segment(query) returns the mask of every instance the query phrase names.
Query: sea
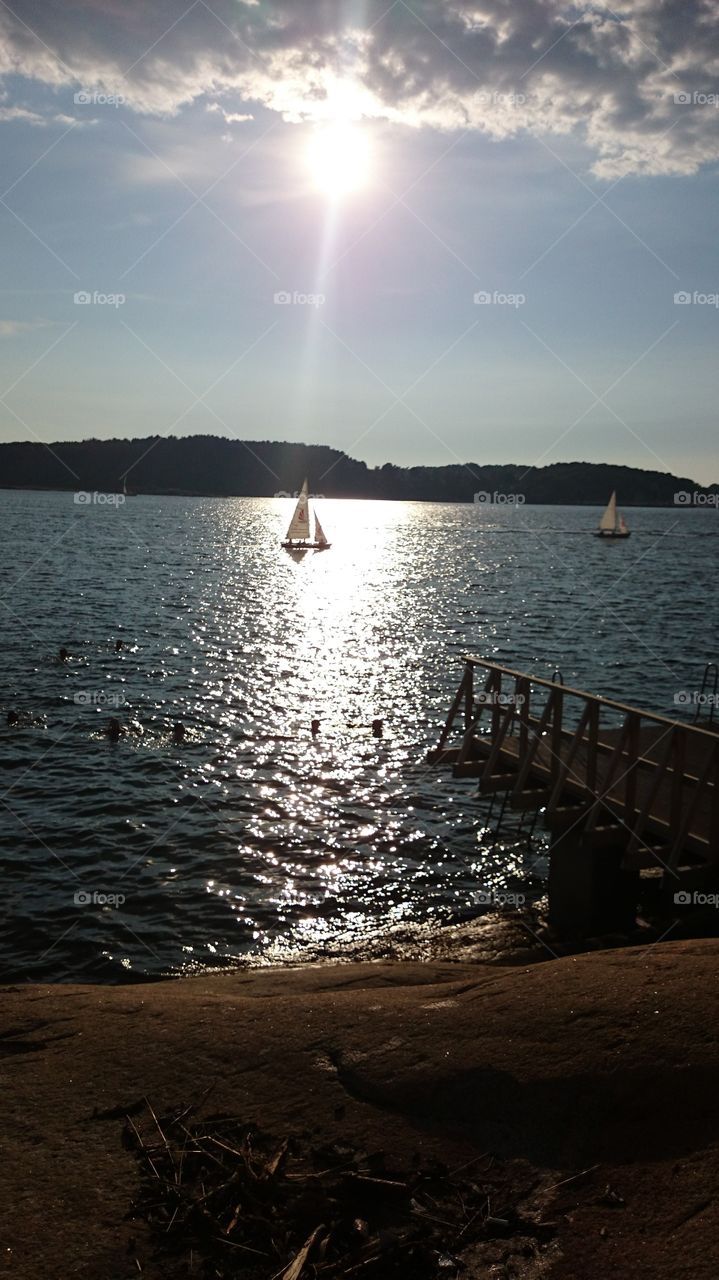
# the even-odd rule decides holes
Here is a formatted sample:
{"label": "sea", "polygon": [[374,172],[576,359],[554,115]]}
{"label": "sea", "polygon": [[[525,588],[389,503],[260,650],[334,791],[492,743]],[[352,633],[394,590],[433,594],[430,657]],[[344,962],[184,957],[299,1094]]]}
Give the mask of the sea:
{"label": "sea", "polygon": [[[234,967],[409,954],[429,933],[496,908],[496,901],[533,903],[546,892],[547,842],[539,821],[532,834],[517,818],[497,831],[497,813],[476,786],[427,764],[469,653],[686,721],[694,717],[705,664],[719,658],[719,515],[716,509],[630,509],[631,539],[607,544],[591,536],[600,510],[488,501],[464,505],[316,499],[331,550],[294,557],[279,547],[294,504],[290,498],[209,498],[0,491],[0,857],[4,922],[0,937],[0,972],[5,981],[136,982]],[[115,742],[105,732],[112,716],[124,730]],[[172,737],[177,721],[187,730],[183,742]]]}

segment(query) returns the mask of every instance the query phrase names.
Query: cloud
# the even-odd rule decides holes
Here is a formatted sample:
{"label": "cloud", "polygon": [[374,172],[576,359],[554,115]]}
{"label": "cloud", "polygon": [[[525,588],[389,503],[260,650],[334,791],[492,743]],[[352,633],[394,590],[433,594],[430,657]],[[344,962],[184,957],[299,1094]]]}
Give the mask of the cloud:
{"label": "cloud", "polygon": [[208,103],[207,110],[212,113],[217,113],[221,114],[223,119],[226,124],[243,123],[254,120],[254,116],[250,113],[227,112],[218,102]]}
{"label": "cloud", "polygon": [[130,110],[171,115],[201,96],[218,103],[227,124],[246,113],[236,108],[256,102],[292,121],[320,119],[340,111],[416,127],[469,128],[503,139],[524,131],[541,136],[575,133],[593,151],[593,170],[603,178],[625,174],[687,174],[718,158],[719,27],[715,0],[616,0],[616,11],[600,3],[583,8],[548,0],[442,0],[317,0],[312,6],[293,0],[197,0],[188,7],[186,0],[78,0],[72,7],[59,0],[15,0],[13,11],[0,7],[0,73],[19,75],[62,89],[70,86],[123,95]]}
{"label": "cloud", "polygon": [[0,107],[0,123],[20,121],[35,126],[44,127],[51,123],[62,124],[69,126],[76,123],[74,117],[62,114],[44,115],[33,110],[17,105]]}
{"label": "cloud", "polygon": [[0,338],[11,337],[15,337],[27,332],[31,332],[41,328],[47,327],[51,322],[46,320],[27,321],[0,319]]}

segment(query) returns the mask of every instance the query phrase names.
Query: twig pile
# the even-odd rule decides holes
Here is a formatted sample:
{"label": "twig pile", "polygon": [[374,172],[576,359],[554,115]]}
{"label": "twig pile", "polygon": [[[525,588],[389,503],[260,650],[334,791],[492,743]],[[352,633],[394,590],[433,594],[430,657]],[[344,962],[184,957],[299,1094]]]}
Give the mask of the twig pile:
{"label": "twig pile", "polygon": [[481,1156],[453,1174],[437,1163],[402,1172],[388,1166],[383,1153],[367,1154],[340,1143],[314,1146],[307,1137],[288,1137],[279,1142],[235,1117],[212,1117],[198,1124],[190,1121],[191,1108],[159,1119],[148,1102],[144,1117],[126,1117],[125,1141],[137,1154],[143,1174],[141,1191],[130,1216],[144,1216],[161,1240],[164,1249],[187,1262],[184,1274],[221,1280],[346,1280],[391,1280],[401,1277],[423,1280],[438,1276],[455,1277],[463,1266],[459,1254],[476,1241],[517,1234],[542,1236],[542,1228],[506,1212],[494,1214],[491,1207],[499,1179],[491,1176],[493,1157]]}

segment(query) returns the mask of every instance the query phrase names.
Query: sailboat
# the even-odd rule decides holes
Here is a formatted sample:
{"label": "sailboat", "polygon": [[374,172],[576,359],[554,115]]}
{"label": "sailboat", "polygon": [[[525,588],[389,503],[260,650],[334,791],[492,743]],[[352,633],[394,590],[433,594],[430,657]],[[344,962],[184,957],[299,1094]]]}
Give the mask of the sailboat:
{"label": "sailboat", "polygon": [[285,538],[281,544],[285,549],[298,551],[311,550],[327,550],[331,545],[328,541],[316,513],[314,513],[314,536],[310,537],[310,524],[313,514],[311,510],[308,491],[308,481],[305,479],[291,520]]}
{"label": "sailboat", "polygon": [[622,515],[617,513],[616,492],[613,491],[606,508],[600,520],[595,536],[608,539],[615,539],[626,538],[630,536],[630,532]]}

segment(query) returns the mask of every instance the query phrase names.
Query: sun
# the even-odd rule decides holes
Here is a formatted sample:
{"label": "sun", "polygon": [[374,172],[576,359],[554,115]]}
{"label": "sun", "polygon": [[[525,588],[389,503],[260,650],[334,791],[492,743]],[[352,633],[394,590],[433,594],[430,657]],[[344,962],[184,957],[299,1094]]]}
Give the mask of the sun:
{"label": "sun", "polygon": [[310,140],[307,150],[307,164],[314,186],[332,200],[341,199],[367,185],[371,172],[371,150],[367,133],[358,125],[352,122],[338,121],[317,128]]}

